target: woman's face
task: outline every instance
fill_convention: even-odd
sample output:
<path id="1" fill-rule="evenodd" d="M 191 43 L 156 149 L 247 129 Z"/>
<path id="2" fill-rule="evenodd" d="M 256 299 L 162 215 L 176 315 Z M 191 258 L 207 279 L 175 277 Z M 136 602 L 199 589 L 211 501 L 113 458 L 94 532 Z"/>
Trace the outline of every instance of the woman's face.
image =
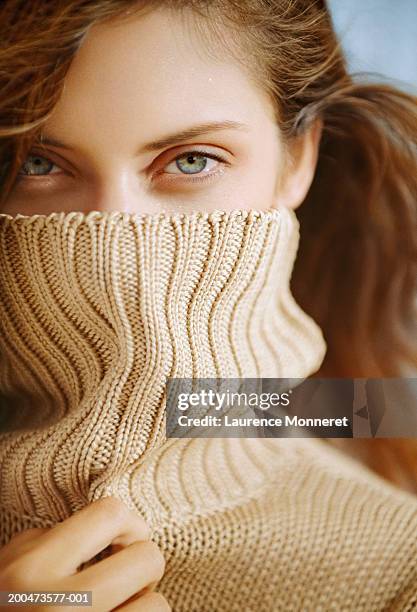
<path id="1" fill-rule="evenodd" d="M 254 84 L 245 68 L 224 51 L 215 57 L 205 52 L 206 41 L 199 40 L 198 28 L 193 27 L 192 12 L 188 21 L 166 8 L 124 20 L 95 25 L 88 33 L 68 72 L 62 96 L 42 131 L 43 146 L 35 144 L 21 168 L 19 177 L 2 212 L 29 215 L 65 211 L 123 211 L 133 213 L 147 213 L 246 208 L 264 209 L 282 205 L 296 206 L 302 201 L 313 176 L 317 139 L 305 139 L 299 166 L 294 166 L 290 182 L 283 182 L 284 154 L 280 134 L 269 98 Z"/>

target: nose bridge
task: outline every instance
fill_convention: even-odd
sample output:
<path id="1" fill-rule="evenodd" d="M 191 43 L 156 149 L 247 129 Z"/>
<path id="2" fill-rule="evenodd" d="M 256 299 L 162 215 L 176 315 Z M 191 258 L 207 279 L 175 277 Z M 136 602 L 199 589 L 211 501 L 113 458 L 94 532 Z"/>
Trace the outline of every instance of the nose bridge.
<path id="1" fill-rule="evenodd" d="M 96 210 L 106 212 L 123 212 L 136 214 L 153 212 L 153 207 L 149 196 L 141 184 L 139 173 L 121 162 L 118 163 L 114 162 L 111 166 L 111 168 L 104 171 L 96 178 L 96 183 L 93 190 L 94 195 L 87 204 L 88 210 Z"/>

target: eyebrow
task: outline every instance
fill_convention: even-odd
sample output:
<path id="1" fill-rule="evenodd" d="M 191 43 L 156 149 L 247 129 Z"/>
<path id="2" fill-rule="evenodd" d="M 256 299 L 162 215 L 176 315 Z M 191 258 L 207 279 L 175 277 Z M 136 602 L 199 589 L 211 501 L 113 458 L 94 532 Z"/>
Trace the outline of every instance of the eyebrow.
<path id="1" fill-rule="evenodd" d="M 218 122 L 208 122 L 196 125 L 152 142 L 148 143 L 139 149 L 137 155 L 149 152 L 153 152 L 175 144 L 179 144 L 192 138 L 213 132 L 233 129 L 249 131 L 249 126 L 243 123 L 229 120 Z M 44 137 L 41 135 L 36 141 L 37 144 L 44 145 L 49 145 L 68 150 L 73 149 L 70 145 L 56 139 L 49 137 Z"/>

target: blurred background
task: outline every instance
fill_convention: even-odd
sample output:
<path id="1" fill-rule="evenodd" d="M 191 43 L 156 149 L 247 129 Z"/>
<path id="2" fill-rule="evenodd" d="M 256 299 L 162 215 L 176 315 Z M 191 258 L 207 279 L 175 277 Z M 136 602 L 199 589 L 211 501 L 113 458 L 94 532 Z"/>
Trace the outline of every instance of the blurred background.
<path id="1" fill-rule="evenodd" d="M 327 4 L 332 15 L 334 26 L 340 38 L 348 60 L 351 72 L 362 71 L 375 71 L 381 73 L 381 80 L 388 81 L 395 78 L 397 87 L 417 95 L 417 0 L 327 0 Z"/>

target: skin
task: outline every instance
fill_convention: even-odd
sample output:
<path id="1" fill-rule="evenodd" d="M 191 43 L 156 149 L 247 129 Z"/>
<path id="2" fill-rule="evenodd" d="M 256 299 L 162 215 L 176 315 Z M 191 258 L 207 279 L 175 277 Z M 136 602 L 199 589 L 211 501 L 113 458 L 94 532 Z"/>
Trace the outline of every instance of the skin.
<path id="1" fill-rule="evenodd" d="M 88 608 L 92 612 L 104 612 L 116 610 L 127 612 L 168 612 L 172 609 L 162 594 L 154 591 L 165 570 L 165 560 L 157 545 L 150 540 L 150 531 L 145 521 L 116 497 L 110 496 L 93 502 L 50 528 L 31 528 L 16 534 L 0 551 L 0 587 L 5 592 L 44 591 L 56 593 L 93 590 L 92 605 Z M 80 566 L 108 546 L 111 546 L 111 555 L 78 571 Z M 32 612 L 47 610 L 58 612 L 61 608 L 51 605 L 45 607 L 41 605 L 30 605 Z"/>
<path id="2" fill-rule="evenodd" d="M 91 28 L 67 75 L 63 93 L 52 115 L 43 128 L 43 138 L 65 142 L 68 148 L 44 143 L 33 147 L 21 170 L 21 174 L 2 212 L 12 215 L 48 214 L 54 212 L 124 211 L 130 213 L 147 213 L 271 208 L 285 206 L 296 208 L 304 199 L 314 176 L 322 125 L 318 122 L 302 137 L 285 150 L 271 101 L 255 84 L 242 65 L 220 49 L 217 58 L 203 51 L 205 42 L 199 39 L 198 28 L 164 8 L 123 21 L 115 20 Z M 89 505 L 76 518 L 71 517 L 55 530 L 32 530 L 19 534 L 0 553 L 0 583 L 17 591 L 46 587 L 50 590 L 93 589 L 99 610 L 111 609 L 158 611 L 171 609 L 161 594 L 152 591 L 164 570 L 157 547 L 143 544 L 147 537 L 137 520 L 110 507 L 103 513 L 97 505 L 88 512 Z M 148 144 L 203 123 L 224 121 L 241 123 L 245 127 L 206 131 L 180 142 L 177 138 L 153 150 L 138 152 Z M 112 556 L 80 572 L 76 568 L 112 541 Z M 187 161 L 186 153 L 202 147 L 206 154 Z M 147 586 L 148 590 L 131 602 L 130 597 Z M 213 160 L 212 155 L 219 155 L 224 161 Z M 64 551 L 73 550 L 69 560 Z M 80 542 L 79 550 L 73 546 L 74 541 Z M 100 542 L 90 538 L 94 532 Z"/>
<path id="3" fill-rule="evenodd" d="M 288 166 L 288 154 L 284 149 L 279 128 L 274 119 L 272 104 L 241 64 L 220 48 L 212 49 L 219 54 L 204 52 L 206 41 L 199 40 L 198 28 L 193 28 L 193 15 L 184 18 L 168 9 L 159 9 L 146 14 L 95 25 L 90 30 L 68 72 L 63 93 L 51 117 L 43 127 L 42 138 L 58 140 L 68 145 L 68 149 L 47 144 L 34 146 L 21 169 L 19 178 L 2 212 L 10 214 L 47 214 L 58 211 L 122 211 L 132 213 L 146 213 L 245 208 L 265 209 L 282 206 L 296 207 L 303 201 L 314 176 L 321 128 L 319 122 L 291 146 L 292 165 Z M 245 127 L 213 130 L 162 146 L 155 150 L 137 153 L 147 144 L 203 123 L 237 121 Z M 204 150 L 196 157 L 186 158 L 195 148 Z M 223 161 L 213 160 L 212 155 L 219 155 Z"/>

